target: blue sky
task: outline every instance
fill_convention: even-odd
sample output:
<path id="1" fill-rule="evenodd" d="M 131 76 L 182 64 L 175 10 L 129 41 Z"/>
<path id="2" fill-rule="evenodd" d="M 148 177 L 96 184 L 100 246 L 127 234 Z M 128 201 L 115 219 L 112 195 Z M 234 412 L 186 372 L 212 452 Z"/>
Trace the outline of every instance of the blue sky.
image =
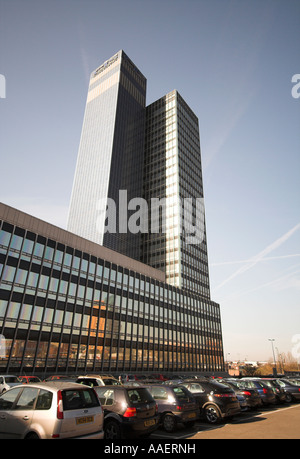
<path id="1" fill-rule="evenodd" d="M 299 0 L 79 0 L 0 0 L 0 73 L 6 78 L 6 99 L 0 99 L 1 201 L 59 226 L 65 228 L 80 137 L 89 77 L 91 72 L 120 49 L 124 50 L 147 78 L 147 104 L 176 88 L 199 118 L 202 157 L 212 299 L 220 304 L 223 324 L 224 351 L 231 359 L 268 360 L 273 355 L 269 338 L 273 338 L 280 353 L 293 352 L 292 338 L 300 333 L 300 128 L 300 98 L 292 98 L 292 76 L 300 73 L 300 4 Z"/>

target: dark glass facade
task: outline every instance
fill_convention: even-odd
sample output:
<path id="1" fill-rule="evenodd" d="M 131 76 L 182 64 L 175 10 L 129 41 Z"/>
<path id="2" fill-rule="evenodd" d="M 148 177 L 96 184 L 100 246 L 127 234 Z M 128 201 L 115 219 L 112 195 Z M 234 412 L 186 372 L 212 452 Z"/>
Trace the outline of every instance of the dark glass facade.
<path id="1" fill-rule="evenodd" d="M 146 79 L 122 49 L 99 67 L 91 74 L 76 167 L 68 220 L 68 230 L 78 235 L 139 260 L 140 256 L 140 234 L 134 234 L 129 231 L 105 231 L 107 199 L 113 200 L 117 210 L 119 209 L 119 190 L 126 190 L 128 202 L 133 198 L 142 196 L 143 161 L 144 155 L 145 106 L 146 98 Z M 116 225 L 117 229 L 125 223 L 118 220 L 118 210 L 116 216 Z"/>
<path id="2" fill-rule="evenodd" d="M 161 219 L 158 233 L 150 232 L 142 235 L 142 258 L 143 262 L 165 272 L 168 283 L 210 299 L 209 276 L 204 208 L 200 214 L 197 208 L 197 198 L 202 203 L 204 197 L 203 190 L 199 126 L 198 119 L 177 91 L 175 90 L 146 107 L 146 120 L 144 182 L 144 197 L 148 203 L 154 198 L 165 199 L 166 205 L 166 211 L 165 220 Z M 200 240 L 196 239 L 196 243 L 189 243 L 190 237 L 189 233 L 185 231 L 184 227 L 195 226 L 195 222 L 201 235 Z M 185 213 L 185 200 L 190 201 L 190 211 Z M 187 215 L 190 220 L 185 221 Z"/>
<path id="3" fill-rule="evenodd" d="M 0 211 L 0 332 L 5 342 L 5 353 L 0 360 L 0 373 L 15 373 L 32 372 L 44 374 L 56 372 L 148 372 L 210 372 L 216 374 L 224 370 L 221 322 L 219 305 L 195 294 L 189 293 L 147 275 L 139 270 L 133 270 L 112 261 L 117 254 L 107 249 L 107 256 L 103 258 L 72 245 L 72 234 L 48 224 L 44 232 L 42 222 L 34 217 L 29 218 L 30 225 L 26 225 L 27 215 L 1 204 Z M 11 211 L 14 217 L 8 219 L 4 217 Z M 58 237 L 58 232 L 65 237 Z"/>

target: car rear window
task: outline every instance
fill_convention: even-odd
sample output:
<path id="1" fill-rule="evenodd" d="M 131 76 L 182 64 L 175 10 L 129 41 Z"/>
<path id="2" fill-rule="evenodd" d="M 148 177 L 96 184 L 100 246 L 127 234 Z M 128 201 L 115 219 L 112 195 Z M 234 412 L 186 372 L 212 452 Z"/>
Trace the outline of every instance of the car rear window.
<path id="1" fill-rule="evenodd" d="M 65 390 L 62 392 L 63 402 L 63 409 L 67 411 L 70 410 L 74 410 L 84 408 L 89 408 L 96 407 L 100 405 L 99 400 L 95 393 L 92 389 L 71 389 L 69 390 Z"/>
<path id="2" fill-rule="evenodd" d="M 175 394 L 178 399 L 187 399 L 188 397 L 188 393 L 186 389 L 182 387 L 174 387 L 173 390 Z"/>
<path id="3" fill-rule="evenodd" d="M 143 388 L 133 388 L 135 389 L 131 389 L 127 390 L 128 395 L 130 402 L 134 404 L 141 403 L 148 403 L 153 401 L 153 399 L 151 395 L 147 389 Z"/>
<path id="4" fill-rule="evenodd" d="M 77 383 L 84 384 L 82 385 L 87 385 L 91 387 L 97 386 L 99 385 L 97 379 L 93 378 L 80 378 L 75 382 Z"/>

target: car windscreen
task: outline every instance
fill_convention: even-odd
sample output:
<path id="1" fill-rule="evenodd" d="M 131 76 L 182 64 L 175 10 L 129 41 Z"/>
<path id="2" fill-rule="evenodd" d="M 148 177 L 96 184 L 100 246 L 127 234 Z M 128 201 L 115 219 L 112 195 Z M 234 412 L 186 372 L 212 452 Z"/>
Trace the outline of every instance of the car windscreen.
<path id="1" fill-rule="evenodd" d="M 118 380 L 109 378 L 104 378 L 103 381 L 105 385 L 121 385 L 121 384 Z"/>
<path id="2" fill-rule="evenodd" d="M 19 377 L 10 376 L 6 376 L 5 378 L 5 382 L 8 383 L 17 383 L 21 381 L 17 378 Z"/>

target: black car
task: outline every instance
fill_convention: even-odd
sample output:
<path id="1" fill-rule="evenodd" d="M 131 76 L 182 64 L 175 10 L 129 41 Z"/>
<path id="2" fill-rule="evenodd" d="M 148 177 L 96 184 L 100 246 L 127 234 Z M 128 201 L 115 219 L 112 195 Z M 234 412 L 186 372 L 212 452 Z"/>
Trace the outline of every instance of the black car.
<path id="1" fill-rule="evenodd" d="M 243 381 L 235 380 L 228 380 L 224 379 L 219 382 L 226 385 L 229 387 L 234 390 L 237 395 L 241 395 L 245 397 L 246 401 L 247 409 L 249 410 L 253 409 L 254 410 L 262 406 L 262 401 L 260 396 L 257 390 L 253 388 L 248 388 Z"/>
<path id="2" fill-rule="evenodd" d="M 222 418 L 231 417 L 237 414 L 241 411 L 239 402 L 233 389 L 229 388 L 218 382 L 205 380 L 201 381 L 185 381 L 181 384 L 190 391 L 196 399 L 199 405 L 200 411 L 200 415 L 205 418 L 207 422 L 214 424 L 218 423 Z"/>
<path id="3" fill-rule="evenodd" d="M 296 401 L 300 401 L 300 387 L 299 382 L 297 385 L 296 382 L 298 381 L 292 381 L 289 379 L 282 378 L 284 379 L 276 379 L 276 381 L 284 391 L 286 396 L 286 402 L 289 403 Z"/>
<path id="4" fill-rule="evenodd" d="M 280 385 L 275 378 L 262 378 L 262 380 L 265 384 L 273 389 L 276 399 L 276 403 L 281 404 L 286 402 L 286 394 L 284 390 Z"/>
<path id="5" fill-rule="evenodd" d="M 276 397 L 273 388 L 269 387 L 261 378 L 257 379 L 251 378 L 244 378 L 240 381 L 245 385 L 246 390 L 253 388 L 256 389 L 260 396 L 261 397 L 262 403 L 264 406 L 275 405 L 276 403 Z"/>
<path id="6" fill-rule="evenodd" d="M 97 393 L 104 411 L 104 434 L 105 438 L 110 440 L 142 437 L 148 437 L 158 426 L 158 419 L 157 404 L 149 392 L 146 388 L 138 387 L 110 386 L 98 386 L 93 388 Z"/>
<path id="7" fill-rule="evenodd" d="M 156 402 L 158 406 L 158 412 L 160 416 L 160 423 L 166 432 L 170 432 L 174 431 L 178 423 L 182 423 L 189 427 L 192 427 L 197 419 L 199 419 L 199 410 L 195 399 L 191 393 L 183 386 L 152 385 L 147 387 Z"/>

